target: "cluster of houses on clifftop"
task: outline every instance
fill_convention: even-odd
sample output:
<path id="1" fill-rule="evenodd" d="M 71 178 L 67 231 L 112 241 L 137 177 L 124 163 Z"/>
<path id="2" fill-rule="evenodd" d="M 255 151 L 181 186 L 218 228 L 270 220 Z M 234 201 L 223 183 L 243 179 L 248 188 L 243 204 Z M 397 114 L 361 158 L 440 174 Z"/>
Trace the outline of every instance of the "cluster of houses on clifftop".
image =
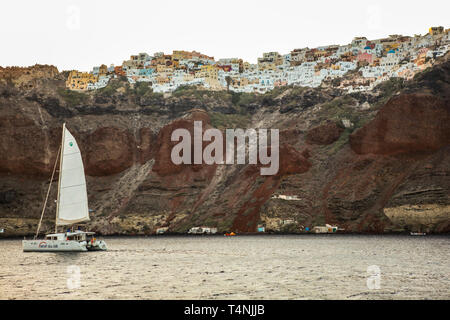
<path id="1" fill-rule="evenodd" d="M 133 55 L 120 66 L 112 66 L 100 65 L 89 72 L 71 71 L 65 84 L 68 89 L 81 91 L 98 89 L 106 86 L 112 77 L 126 77 L 131 84 L 138 82 L 149 82 L 154 92 L 171 92 L 180 86 L 195 85 L 211 90 L 222 90 L 227 89 L 237 92 L 254 92 L 263 93 L 278 86 L 293 85 L 315 87 L 320 86 L 323 81 L 337 79 L 335 85 L 351 92 L 369 90 L 379 83 L 392 77 L 411 78 L 418 72 L 432 65 L 435 59 L 446 54 L 449 49 L 450 30 L 442 27 L 430 27 L 428 34 L 411 36 L 393 35 L 383 39 L 369 40 L 364 37 L 357 37 L 348 45 L 331 45 L 311 49 L 307 48 L 295 49 L 289 53 L 282 55 L 277 52 L 268 52 L 258 59 L 257 64 L 251 64 L 238 58 L 221 59 L 217 61 L 212 57 L 197 52 L 175 51 L 171 54 L 160 52 L 151 55 L 144 53 Z M 351 70 L 357 70 L 354 76 L 344 80 L 340 78 Z"/>

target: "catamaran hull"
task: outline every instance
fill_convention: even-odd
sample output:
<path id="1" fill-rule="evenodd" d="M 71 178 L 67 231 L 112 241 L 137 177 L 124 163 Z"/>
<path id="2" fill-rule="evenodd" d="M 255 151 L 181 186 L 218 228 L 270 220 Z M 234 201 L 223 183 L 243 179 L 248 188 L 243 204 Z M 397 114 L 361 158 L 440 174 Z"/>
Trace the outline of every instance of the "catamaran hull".
<path id="1" fill-rule="evenodd" d="M 88 251 L 86 245 L 86 241 L 81 241 L 47 240 L 22 240 L 23 248 L 23 252 L 84 252 Z"/>

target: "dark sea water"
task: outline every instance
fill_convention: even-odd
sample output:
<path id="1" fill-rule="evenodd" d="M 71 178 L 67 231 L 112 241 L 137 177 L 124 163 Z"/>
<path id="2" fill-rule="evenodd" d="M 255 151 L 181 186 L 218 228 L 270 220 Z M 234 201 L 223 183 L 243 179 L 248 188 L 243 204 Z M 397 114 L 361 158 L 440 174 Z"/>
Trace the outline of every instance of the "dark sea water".
<path id="1" fill-rule="evenodd" d="M 450 236 L 428 236 L 422 237 L 396 236 L 306 235 L 302 236 L 248 236 L 226 237 L 219 236 L 179 237 L 105 237 L 110 251 L 104 252 L 70 253 L 23 253 L 21 240 L 0 240 L 0 299 L 332 299 L 450 299 Z"/>

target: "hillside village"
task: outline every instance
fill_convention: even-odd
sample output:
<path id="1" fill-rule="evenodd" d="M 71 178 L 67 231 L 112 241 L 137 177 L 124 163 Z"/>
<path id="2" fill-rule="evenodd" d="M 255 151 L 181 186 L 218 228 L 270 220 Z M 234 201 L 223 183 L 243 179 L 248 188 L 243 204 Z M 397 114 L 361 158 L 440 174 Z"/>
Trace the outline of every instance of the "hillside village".
<path id="1" fill-rule="evenodd" d="M 330 81 L 335 86 L 350 92 L 370 90 L 379 83 L 394 77 L 410 79 L 417 73 L 431 66 L 437 58 L 445 55 L 449 51 L 450 29 L 439 27 L 430 27 L 428 34 L 411 36 L 393 35 L 383 39 L 369 40 L 364 37 L 356 37 L 347 45 L 331 45 L 311 49 L 307 48 L 295 49 L 284 55 L 274 52 L 263 53 L 262 57 L 258 58 L 257 65 L 246 62 L 239 58 L 215 59 L 199 52 L 175 51 L 171 54 L 158 52 L 151 55 L 144 53 L 133 55 L 120 66 L 102 64 L 93 68 L 91 72 L 70 71 L 66 83 L 67 89 L 79 91 L 96 90 L 106 86 L 112 77 L 126 77 L 131 84 L 138 82 L 149 82 L 154 92 L 170 92 L 181 86 L 197 86 L 210 90 L 231 90 L 235 92 L 250 92 L 263 93 L 280 86 L 291 85 L 310 87 L 318 87 L 325 81 Z M 353 77 L 340 78 L 353 70 Z"/>

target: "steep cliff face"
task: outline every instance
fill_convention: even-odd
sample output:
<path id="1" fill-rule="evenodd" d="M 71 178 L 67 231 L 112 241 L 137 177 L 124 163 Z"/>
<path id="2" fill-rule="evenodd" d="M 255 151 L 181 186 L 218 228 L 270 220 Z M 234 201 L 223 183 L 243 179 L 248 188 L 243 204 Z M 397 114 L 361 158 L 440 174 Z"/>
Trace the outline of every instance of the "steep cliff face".
<path id="1" fill-rule="evenodd" d="M 450 232 L 450 148 L 448 145 L 435 153 L 425 156 L 422 161 L 418 161 L 407 174 L 398 187 L 384 209 L 384 213 L 394 222 L 402 227 L 426 231 L 434 230 L 440 232 Z"/>
<path id="2" fill-rule="evenodd" d="M 9 235 L 22 235 L 34 232 L 40 213 L 61 137 L 61 126 L 64 121 L 77 139 L 81 148 L 87 176 L 89 203 L 92 210 L 90 228 L 105 234 L 152 234 L 160 227 L 168 227 L 171 232 L 185 232 L 192 226 L 216 226 L 221 231 L 255 232 L 258 224 L 264 224 L 267 230 L 285 232 L 302 232 L 303 228 L 326 223 L 335 224 L 349 232 L 384 232 L 421 229 L 431 232 L 449 232 L 450 178 L 449 158 L 450 124 L 448 61 L 406 83 L 394 83 L 381 86 L 372 92 L 347 95 L 333 88 L 287 88 L 262 95 L 237 94 L 184 89 L 165 96 L 115 80 L 107 88 L 88 94 L 64 91 L 64 77 L 50 70 L 47 74 L 15 82 L 11 80 L 20 78 L 28 70 L 16 70 L 8 81 L 0 81 L 0 227 L 5 228 Z M 260 165 L 175 165 L 169 156 L 176 142 L 170 141 L 174 129 L 184 128 L 193 133 L 193 121 L 203 121 L 203 131 L 209 128 L 280 128 L 280 170 L 274 176 L 261 176 Z M 53 228 L 55 204 L 50 200 L 45 216 L 44 230 Z M 56 199 L 56 177 L 49 199 Z M 342 124 L 344 119 L 353 126 L 345 128 Z"/>
<path id="3" fill-rule="evenodd" d="M 450 140 L 450 132 L 449 128 L 450 118 L 450 109 L 447 102 L 435 96 L 428 94 L 403 94 L 393 98 L 382 108 L 373 121 L 350 136 L 350 143 L 353 151 L 359 154 L 375 154 L 390 155 L 406 153 L 433 152 L 447 145 Z"/>

